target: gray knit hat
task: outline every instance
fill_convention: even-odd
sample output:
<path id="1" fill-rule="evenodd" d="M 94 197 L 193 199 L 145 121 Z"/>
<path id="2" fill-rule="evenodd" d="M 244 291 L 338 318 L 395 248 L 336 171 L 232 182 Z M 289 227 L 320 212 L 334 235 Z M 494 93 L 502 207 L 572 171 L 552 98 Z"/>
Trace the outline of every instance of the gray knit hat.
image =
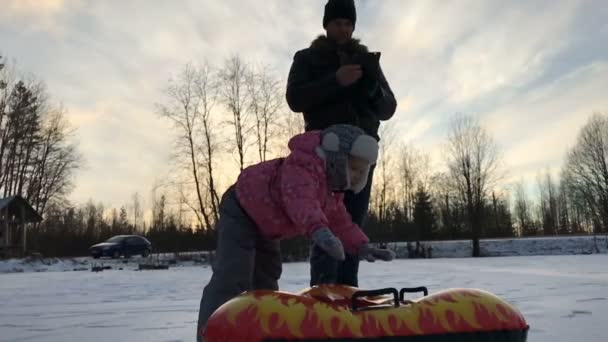
<path id="1" fill-rule="evenodd" d="M 318 154 L 323 157 L 326 161 L 327 178 L 329 186 L 332 191 L 340 191 L 351 190 L 357 193 L 363 190 L 367 182 L 367 176 L 370 166 L 376 163 L 378 152 L 378 144 L 375 138 L 366 134 L 363 130 L 351 125 L 340 124 L 338 125 L 333 125 L 322 131 L 321 136 L 321 144 L 318 150 Z M 369 162 L 365 177 L 357 184 L 350 184 L 350 180 L 348 164 L 349 155 L 360 158 Z"/>

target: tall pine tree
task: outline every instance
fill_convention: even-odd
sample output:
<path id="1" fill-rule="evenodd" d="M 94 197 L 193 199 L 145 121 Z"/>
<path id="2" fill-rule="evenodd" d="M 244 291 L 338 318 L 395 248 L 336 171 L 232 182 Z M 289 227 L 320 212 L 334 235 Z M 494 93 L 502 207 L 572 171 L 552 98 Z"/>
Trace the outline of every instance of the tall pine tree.
<path id="1" fill-rule="evenodd" d="M 415 198 L 414 212 L 413 214 L 414 218 L 415 234 L 417 241 L 430 239 L 434 236 L 434 232 L 436 227 L 436 218 L 432 208 L 431 196 L 423 187 L 419 187 L 416 193 Z"/>

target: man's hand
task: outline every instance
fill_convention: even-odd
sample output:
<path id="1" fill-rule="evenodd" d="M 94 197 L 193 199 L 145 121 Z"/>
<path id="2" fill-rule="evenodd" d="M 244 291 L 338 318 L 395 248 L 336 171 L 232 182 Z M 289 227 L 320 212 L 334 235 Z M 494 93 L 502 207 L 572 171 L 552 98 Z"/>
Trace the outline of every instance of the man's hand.
<path id="1" fill-rule="evenodd" d="M 351 85 L 360 79 L 363 75 L 363 71 L 360 65 L 356 64 L 350 64 L 348 65 L 344 65 L 339 68 L 336 73 L 336 77 L 339 84 L 344 87 Z"/>
<path id="2" fill-rule="evenodd" d="M 312 235 L 312 239 L 313 243 L 317 245 L 333 258 L 340 261 L 344 261 L 345 257 L 343 246 L 339 239 L 332 233 L 330 229 L 326 227 L 323 227 L 316 230 Z"/>

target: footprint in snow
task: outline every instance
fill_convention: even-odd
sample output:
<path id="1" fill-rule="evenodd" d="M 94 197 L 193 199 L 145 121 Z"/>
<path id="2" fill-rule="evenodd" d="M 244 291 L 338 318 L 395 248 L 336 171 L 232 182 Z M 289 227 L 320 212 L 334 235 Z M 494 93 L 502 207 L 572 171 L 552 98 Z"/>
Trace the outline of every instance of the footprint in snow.
<path id="1" fill-rule="evenodd" d="M 598 301 L 607 300 L 607 298 L 603 297 L 597 297 L 593 298 L 588 298 L 575 300 L 578 302 L 589 302 Z"/>
<path id="2" fill-rule="evenodd" d="M 580 310 L 572 310 L 570 314 L 561 317 L 566 318 L 574 318 L 575 316 L 582 315 L 592 315 L 592 311 Z"/>

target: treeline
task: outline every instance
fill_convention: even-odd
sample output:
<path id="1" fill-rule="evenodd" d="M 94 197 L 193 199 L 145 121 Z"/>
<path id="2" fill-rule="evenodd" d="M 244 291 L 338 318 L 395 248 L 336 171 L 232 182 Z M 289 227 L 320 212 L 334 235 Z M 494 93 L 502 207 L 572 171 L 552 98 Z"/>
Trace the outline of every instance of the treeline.
<path id="1" fill-rule="evenodd" d="M 0 189 L 5 195 L 22 194 L 45 217 L 44 221 L 30 230 L 28 245 L 33 249 L 54 256 L 86 254 L 89 246 L 115 235 L 136 233 L 147 236 L 153 243 L 156 251 L 171 252 L 194 250 L 211 250 L 215 248 L 214 224 L 219 216 L 219 205 L 223 191 L 233 183 L 239 171 L 251 164 L 284 155 L 288 138 L 304 130 L 301 114 L 290 112 L 284 102 L 284 81 L 267 66 L 256 66 L 235 55 L 219 66 L 187 64 L 170 78 L 164 88 L 164 95 L 156 104 L 157 112 L 150 114 L 172 126 L 175 146 L 171 161 L 174 168 L 163 183 L 154 185 L 146 204 L 138 193 L 120 208 L 106 208 L 93 200 L 85 204 L 70 204 L 66 197 L 72 189 L 72 177 L 82 160 L 71 140 L 71 131 L 61 108 L 52 106 L 41 82 L 25 81 L 3 68 L 0 74 L 0 128 Z M 557 174 L 547 170 L 540 171 L 534 185 L 522 181 L 506 185 L 505 176 L 508 167 L 500 157 L 500 150 L 489 133 L 473 117 L 456 115 L 451 119 L 441 159 L 431 163 L 428 152 L 398 142 L 390 130 L 383 129 L 379 162 L 376 166 L 370 212 L 365 228 L 372 241 L 410 241 L 452 239 L 472 239 L 474 255 L 479 255 L 479 240 L 485 238 L 579 234 L 599 234 L 608 232 L 608 172 L 605 148 L 608 144 L 608 117 L 596 113 L 580 130 L 576 144 L 566 154 L 564 164 Z M 308 244 L 305 237 L 283 242 L 283 253 L 301 258 L 308 252 Z"/>

